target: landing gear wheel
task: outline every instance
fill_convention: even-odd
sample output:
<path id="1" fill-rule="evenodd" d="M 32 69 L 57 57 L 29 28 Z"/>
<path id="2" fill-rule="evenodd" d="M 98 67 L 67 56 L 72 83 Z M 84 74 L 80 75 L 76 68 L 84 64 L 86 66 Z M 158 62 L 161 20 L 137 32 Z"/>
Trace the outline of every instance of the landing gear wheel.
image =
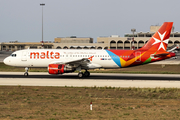
<path id="1" fill-rule="evenodd" d="M 84 74 L 85 77 L 89 77 L 90 76 L 90 72 L 89 71 L 85 71 Z"/>
<path id="2" fill-rule="evenodd" d="M 28 77 L 26 76 L 28 76 L 28 72 L 29 68 L 27 67 L 26 66 L 24 76 Z"/>
<path id="3" fill-rule="evenodd" d="M 27 71 L 26 73 L 25 71 L 24 76 L 26 76 L 27 78 L 28 74 Z"/>
<path id="4" fill-rule="evenodd" d="M 78 77 L 81 78 L 83 77 L 83 73 L 81 72 L 79 72 Z"/>

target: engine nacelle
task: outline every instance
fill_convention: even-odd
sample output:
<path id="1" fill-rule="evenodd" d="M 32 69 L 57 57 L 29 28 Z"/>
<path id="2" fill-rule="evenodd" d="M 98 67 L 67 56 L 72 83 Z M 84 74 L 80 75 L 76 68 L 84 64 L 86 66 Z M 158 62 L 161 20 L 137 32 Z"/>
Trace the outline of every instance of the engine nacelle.
<path id="1" fill-rule="evenodd" d="M 48 66 L 48 70 L 49 74 L 61 74 L 70 72 L 74 72 L 76 70 L 74 68 L 70 67 L 66 66 L 68 65 L 62 64 L 49 64 Z"/>

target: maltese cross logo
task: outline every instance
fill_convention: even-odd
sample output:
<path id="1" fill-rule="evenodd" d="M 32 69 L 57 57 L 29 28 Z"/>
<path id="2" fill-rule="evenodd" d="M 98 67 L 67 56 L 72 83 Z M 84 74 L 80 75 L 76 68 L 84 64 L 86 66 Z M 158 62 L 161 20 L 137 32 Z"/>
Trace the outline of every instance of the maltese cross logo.
<path id="1" fill-rule="evenodd" d="M 91 62 L 93 60 L 91 59 L 95 56 L 92 56 L 88 58 Z"/>
<path id="2" fill-rule="evenodd" d="M 158 32 L 158 34 L 160 38 L 160 40 L 154 37 L 152 38 L 156 41 L 151 45 L 154 45 L 160 43 L 158 50 L 162 48 L 163 49 L 165 50 L 164 44 L 164 42 L 167 46 L 169 39 L 164 40 L 164 39 L 166 32 L 166 31 L 162 34 Z"/>

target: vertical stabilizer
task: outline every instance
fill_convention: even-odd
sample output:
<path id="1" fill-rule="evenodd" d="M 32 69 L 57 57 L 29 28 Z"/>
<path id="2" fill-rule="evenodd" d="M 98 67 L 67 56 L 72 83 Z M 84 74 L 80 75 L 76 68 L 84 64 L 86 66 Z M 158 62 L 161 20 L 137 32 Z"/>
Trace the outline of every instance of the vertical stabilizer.
<path id="1" fill-rule="evenodd" d="M 173 22 L 164 22 L 163 24 L 159 29 L 150 39 L 143 47 L 138 50 L 158 51 L 162 52 L 166 51 L 169 39 L 171 33 L 172 25 L 173 27 Z"/>

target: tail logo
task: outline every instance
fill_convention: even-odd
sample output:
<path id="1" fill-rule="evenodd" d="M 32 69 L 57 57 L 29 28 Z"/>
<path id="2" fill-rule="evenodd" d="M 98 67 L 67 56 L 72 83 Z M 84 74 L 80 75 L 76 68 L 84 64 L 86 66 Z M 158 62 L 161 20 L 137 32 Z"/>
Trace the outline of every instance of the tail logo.
<path id="1" fill-rule="evenodd" d="M 167 47 L 167 46 L 169 39 L 164 40 L 166 32 L 166 31 L 162 34 L 158 32 L 159 37 L 155 37 L 157 38 L 153 37 L 153 39 L 156 41 L 151 45 L 154 45 L 160 43 L 158 50 L 162 48 L 162 49 L 166 50 L 165 47 Z M 165 43 L 166 46 L 164 46 Z M 159 38 L 161 39 L 158 39 Z"/>

